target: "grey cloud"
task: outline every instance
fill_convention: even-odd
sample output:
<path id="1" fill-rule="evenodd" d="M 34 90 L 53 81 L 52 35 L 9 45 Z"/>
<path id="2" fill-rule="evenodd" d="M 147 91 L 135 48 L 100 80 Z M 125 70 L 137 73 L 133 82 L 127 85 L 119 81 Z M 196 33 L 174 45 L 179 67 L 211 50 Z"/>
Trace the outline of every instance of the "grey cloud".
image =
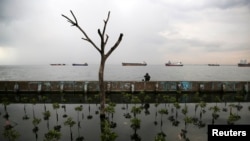
<path id="1" fill-rule="evenodd" d="M 210 1 L 206 1 L 208 2 L 208 6 L 219 8 L 224 9 L 232 8 L 237 7 L 245 6 L 249 8 L 250 8 L 250 1 L 248 0 L 208 0 Z"/>

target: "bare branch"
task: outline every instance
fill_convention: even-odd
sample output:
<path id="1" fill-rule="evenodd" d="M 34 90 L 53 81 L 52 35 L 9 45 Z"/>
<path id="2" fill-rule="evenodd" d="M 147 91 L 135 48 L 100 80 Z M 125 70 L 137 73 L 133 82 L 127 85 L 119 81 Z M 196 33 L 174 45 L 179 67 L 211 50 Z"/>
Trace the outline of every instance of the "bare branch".
<path id="1" fill-rule="evenodd" d="M 109 10 L 108 15 L 106 20 L 104 20 L 104 25 L 103 29 L 102 36 L 104 36 L 106 29 L 107 23 L 109 19 L 110 15 L 110 11 Z"/>
<path id="2" fill-rule="evenodd" d="M 81 39 L 88 41 L 88 39 L 87 38 L 83 38 L 83 36 Z"/>
<path id="3" fill-rule="evenodd" d="M 71 9 L 70 11 L 75 21 L 75 24 L 78 25 L 78 23 L 76 18 L 73 12 L 72 11 Z"/>
<path id="4" fill-rule="evenodd" d="M 118 46 L 122 40 L 123 34 L 121 33 L 117 41 L 114 45 L 108 52 L 105 56 L 107 58 Z"/>
<path id="5" fill-rule="evenodd" d="M 62 14 L 63 17 L 67 19 L 68 22 L 72 24 L 72 26 L 76 26 L 76 23 L 66 16 Z"/>
<path id="6" fill-rule="evenodd" d="M 100 29 L 98 29 L 98 33 L 101 39 L 101 43 L 103 40 L 103 35 L 101 33 Z"/>
<path id="7" fill-rule="evenodd" d="M 105 39 L 104 44 L 105 46 L 107 42 L 109 38 L 109 37 L 106 33 L 106 41 Z"/>
<path id="8" fill-rule="evenodd" d="M 62 14 L 62 16 L 68 20 L 68 22 L 69 22 L 73 25 L 71 26 L 75 26 L 83 33 L 84 37 L 82 39 L 87 41 L 93 45 L 95 49 L 96 48 L 101 54 L 101 51 L 95 44 L 88 36 L 84 30 L 78 25 L 77 19 L 72 11 L 70 10 L 71 13 L 75 21 L 72 20 L 66 16 Z"/>

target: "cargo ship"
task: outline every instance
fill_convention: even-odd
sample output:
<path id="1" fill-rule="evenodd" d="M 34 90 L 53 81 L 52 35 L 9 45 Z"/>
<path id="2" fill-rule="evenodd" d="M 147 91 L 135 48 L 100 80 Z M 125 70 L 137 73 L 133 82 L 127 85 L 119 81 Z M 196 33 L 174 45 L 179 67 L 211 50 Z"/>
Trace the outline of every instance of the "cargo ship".
<path id="1" fill-rule="evenodd" d="M 169 63 L 165 63 L 165 66 L 183 66 L 182 62 L 174 62 L 174 63 L 170 61 L 167 62 Z"/>
<path id="2" fill-rule="evenodd" d="M 220 64 L 208 64 L 208 66 L 220 66 Z"/>
<path id="3" fill-rule="evenodd" d="M 72 66 L 88 66 L 88 63 L 79 64 L 73 63 Z"/>
<path id="4" fill-rule="evenodd" d="M 240 60 L 239 64 L 238 62 L 238 67 L 250 67 L 250 63 L 247 63 L 247 60 Z"/>
<path id="5" fill-rule="evenodd" d="M 140 63 L 130 63 L 122 62 L 122 66 L 147 66 L 147 63 L 146 62 Z"/>
<path id="6" fill-rule="evenodd" d="M 49 64 L 52 66 L 65 66 L 67 64 Z"/>

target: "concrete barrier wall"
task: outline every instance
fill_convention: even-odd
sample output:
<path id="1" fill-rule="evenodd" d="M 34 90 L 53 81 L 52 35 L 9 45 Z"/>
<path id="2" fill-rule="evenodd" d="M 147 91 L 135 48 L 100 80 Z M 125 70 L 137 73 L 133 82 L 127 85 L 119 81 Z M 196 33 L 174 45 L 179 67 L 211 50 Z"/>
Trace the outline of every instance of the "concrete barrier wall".
<path id="1" fill-rule="evenodd" d="M 206 81 L 152 81 L 148 82 L 138 81 L 106 81 L 105 84 L 106 91 L 111 92 L 137 92 L 141 91 L 156 92 L 154 91 L 161 92 L 181 91 L 188 92 L 195 92 L 200 91 L 211 92 L 216 91 L 233 92 L 237 92 L 242 90 L 249 91 L 250 87 L 249 82 L 235 81 L 210 81 L 212 82 Z M 7 92 L 15 92 L 19 91 L 24 92 L 74 92 L 72 91 L 79 92 L 95 92 L 99 91 L 99 81 L 0 81 L 0 93 Z"/>

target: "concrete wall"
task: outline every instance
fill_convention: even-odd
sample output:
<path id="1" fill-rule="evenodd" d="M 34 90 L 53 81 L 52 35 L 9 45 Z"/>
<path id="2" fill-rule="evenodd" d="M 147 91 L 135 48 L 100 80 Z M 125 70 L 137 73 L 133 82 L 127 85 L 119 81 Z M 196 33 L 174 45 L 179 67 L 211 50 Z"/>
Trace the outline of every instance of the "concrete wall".
<path id="1" fill-rule="evenodd" d="M 221 91 L 228 92 L 237 92 L 242 90 L 249 91 L 250 87 L 250 83 L 245 81 L 187 81 L 152 81 L 148 82 L 138 81 L 107 81 L 105 85 L 108 92 L 137 92 L 141 91 L 156 92 L 154 91 L 161 92 L 174 92 L 179 90 L 186 92 L 195 92 L 199 91 L 210 92 L 217 92 Z M 95 92 L 99 91 L 98 81 L 0 81 L 0 93 L 11 92 L 68 92 Z"/>

